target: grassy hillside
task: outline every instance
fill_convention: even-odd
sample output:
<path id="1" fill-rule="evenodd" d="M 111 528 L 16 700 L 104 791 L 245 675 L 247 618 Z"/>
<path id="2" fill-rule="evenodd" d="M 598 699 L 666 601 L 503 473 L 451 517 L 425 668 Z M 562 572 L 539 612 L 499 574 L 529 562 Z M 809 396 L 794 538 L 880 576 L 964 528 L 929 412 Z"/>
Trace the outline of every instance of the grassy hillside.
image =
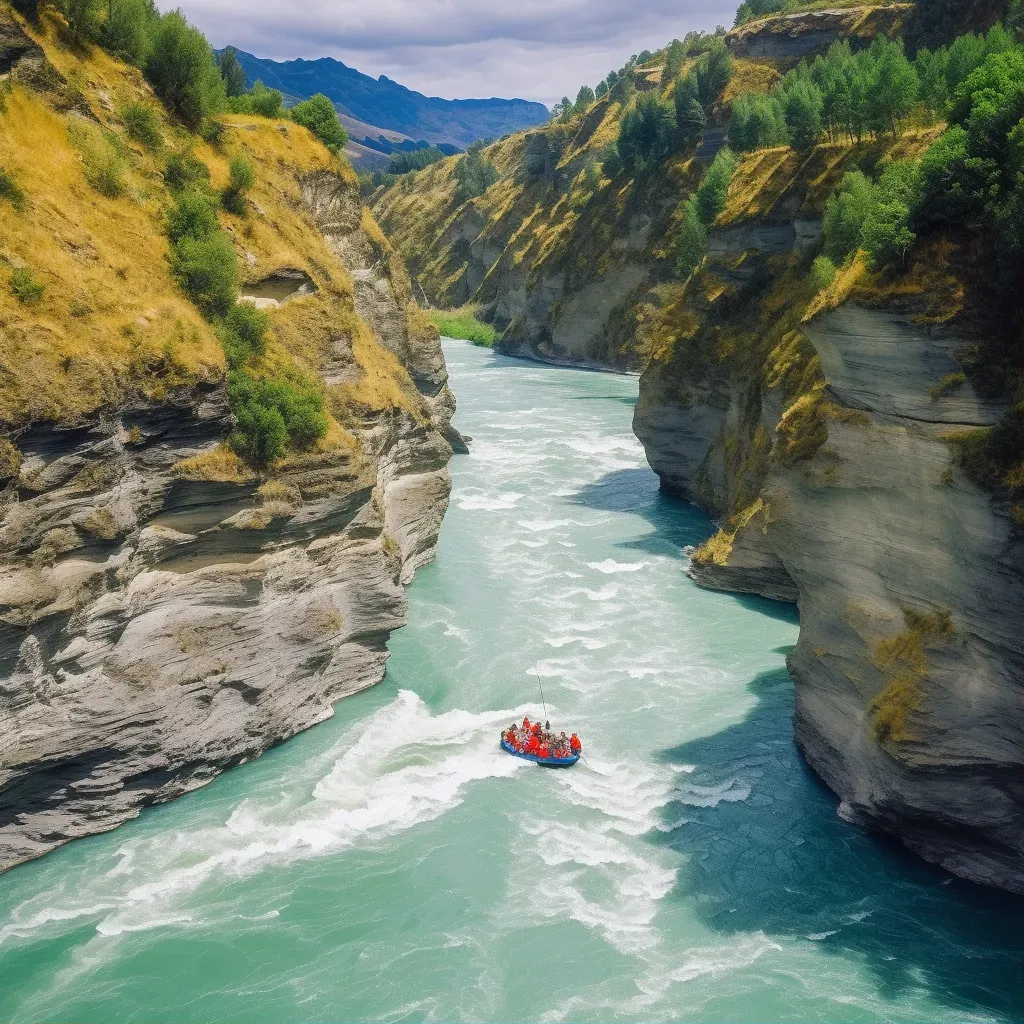
<path id="1" fill-rule="evenodd" d="M 237 369 L 256 381 L 289 381 L 326 417 L 315 447 L 353 449 L 354 439 L 345 427 L 376 411 L 403 407 L 419 415 L 421 401 L 406 370 L 354 311 L 355 284 L 340 254 L 330 248 L 304 201 L 310 182 L 325 174 L 341 195 L 348 194 L 359 227 L 358 183 L 350 167 L 300 125 L 256 116 L 218 115 L 206 141 L 168 113 L 140 72 L 91 43 L 70 41 L 66 20 L 52 8 L 44 9 L 34 25 L 2 5 L 0 26 L 32 60 L 16 65 L 0 97 L 0 424 L 7 432 L 40 422 L 75 424 L 107 407 L 178 400 L 223 383 L 231 354 Z M 184 196 L 199 197 L 215 218 L 209 229 L 228 242 L 227 258 L 240 286 L 286 271 L 306 276 L 313 293 L 274 309 L 259 324 L 252 351 L 238 353 L 237 320 L 196 306 L 167 233 Z M 355 366 L 342 383 L 323 384 L 323 368 L 337 360 L 340 337 L 348 340 Z M 388 245 L 367 216 L 362 237 L 387 261 Z M 237 167 L 248 167 L 253 176 L 243 191 L 231 192 Z M 174 174 L 184 166 L 199 184 L 176 188 Z M 227 450 L 214 471 L 243 471 Z"/>

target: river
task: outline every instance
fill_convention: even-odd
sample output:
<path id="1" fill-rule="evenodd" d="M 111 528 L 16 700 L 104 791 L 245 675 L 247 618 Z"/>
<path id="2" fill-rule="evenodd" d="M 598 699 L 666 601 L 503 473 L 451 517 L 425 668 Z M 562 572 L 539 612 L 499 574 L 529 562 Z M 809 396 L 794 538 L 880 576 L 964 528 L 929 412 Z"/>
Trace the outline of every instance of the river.
<path id="1" fill-rule="evenodd" d="M 396 634 L 384 683 L 338 704 L 336 717 L 196 792 L 111 833 L 80 841 L 0 877 L 0 1021 L 286 1022 L 360 1020 L 1018 1020 L 1024 1017 L 1024 902 L 960 882 L 840 820 L 834 798 L 815 781 L 791 742 L 792 689 L 783 661 L 798 632 L 789 608 L 699 590 L 685 575 L 681 548 L 707 537 L 711 525 L 698 511 L 662 497 L 630 427 L 636 379 L 524 364 L 458 342 L 445 342 L 461 429 L 473 437 L 472 454 L 453 459 L 454 492 L 435 563 L 420 572 L 409 591 L 411 625 Z M 580 730 L 588 762 L 568 771 L 547 771 L 506 756 L 496 746 L 502 725 L 541 710 L 537 671 L 554 727 Z"/>

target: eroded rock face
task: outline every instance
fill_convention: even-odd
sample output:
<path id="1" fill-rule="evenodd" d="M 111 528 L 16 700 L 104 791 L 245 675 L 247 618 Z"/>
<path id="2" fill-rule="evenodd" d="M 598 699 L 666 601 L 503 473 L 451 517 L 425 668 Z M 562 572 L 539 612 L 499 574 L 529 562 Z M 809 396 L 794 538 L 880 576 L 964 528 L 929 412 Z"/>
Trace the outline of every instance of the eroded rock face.
<path id="1" fill-rule="evenodd" d="M 1024 544 L 1004 508 L 955 467 L 944 433 L 993 423 L 1001 412 L 963 384 L 945 394 L 931 389 L 957 366 L 952 354 L 965 342 L 939 333 L 929 335 L 884 313 L 846 306 L 808 325 L 805 332 L 819 354 L 832 398 L 851 413 L 829 422 L 827 441 L 810 461 L 772 467 L 760 492 L 768 513 L 738 533 L 726 565 L 694 566 L 694 575 L 703 584 L 724 589 L 799 600 L 801 637 L 788 663 L 797 687 L 796 738 L 808 761 L 839 796 L 846 816 L 895 835 L 922 856 L 975 881 L 1024 892 L 1024 594 Z M 667 488 L 708 505 L 727 479 L 708 472 L 714 439 L 737 412 L 738 395 L 694 392 L 682 403 L 672 400 L 667 380 L 645 379 L 637 409 L 636 430 Z M 879 726 L 879 704 L 908 670 L 914 672 L 920 690 L 910 689 L 905 726 L 895 735 Z M 945 615 L 951 629 L 913 632 L 914 616 Z M 768 396 L 762 406 L 762 425 L 773 434 L 780 413 Z"/>
<path id="2" fill-rule="evenodd" d="M 795 62 L 826 50 L 839 39 L 848 39 L 854 44 L 866 45 L 879 33 L 892 35 L 901 25 L 904 19 L 914 13 L 915 5 L 911 3 L 897 3 L 884 7 L 867 4 L 855 7 L 840 7 L 789 14 L 776 15 L 752 21 L 732 30 L 727 37 L 728 46 L 737 57 L 757 59 L 762 58 Z"/>
<path id="3" fill-rule="evenodd" d="M 0 870 L 44 853 L 73 838 L 109 829 L 138 814 L 142 806 L 179 796 L 332 714 L 332 703 L 383 678 L 389 633 L 407 620 L 403 585 L 432 555 L 450 491 L 448 430 L 454 406 L 437 335 L 414 332 L 405 313 L 408 283 L 399 267 L 386 274 L 371 261 L 370 243 L 360 230 L 358 194 L 340 179 L 324 174 L 307 183 L 307 203 L 357 280 L 356 312 L 407 368 L 421 392 L 425 414 L 394 411 L 369 417 L 358 431 L 359 450 L 336 449 L 299 458 L 262 493 L 256 479 L 224 482 L 193 479 L 177 465 L 220 444 L 232 427 L 221 389 L 108 411 L 71 431 L 40 427 L 17 438 L 25 459 L 0 496 Z M 340 348 L 330 372 L 355 374 L 350 350 Z"/>

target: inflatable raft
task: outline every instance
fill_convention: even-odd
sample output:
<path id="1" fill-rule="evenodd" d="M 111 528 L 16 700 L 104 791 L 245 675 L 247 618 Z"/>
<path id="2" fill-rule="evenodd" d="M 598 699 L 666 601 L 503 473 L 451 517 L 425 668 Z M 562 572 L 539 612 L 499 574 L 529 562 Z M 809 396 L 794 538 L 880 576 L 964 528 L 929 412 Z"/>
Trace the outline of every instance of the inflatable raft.
<path id="1" fill-rule="evenodd" d="M 574 754 L 566 758 L 557 758 L 551 757 L 543 758 L 536 755 L 518 751 L 513 747 L 502 737 L 500 742 L 503 750 L 512 755 L 545 767 L 558 768 L 566 768 L 575 765 L 579 759 L 580 754 Z"/>

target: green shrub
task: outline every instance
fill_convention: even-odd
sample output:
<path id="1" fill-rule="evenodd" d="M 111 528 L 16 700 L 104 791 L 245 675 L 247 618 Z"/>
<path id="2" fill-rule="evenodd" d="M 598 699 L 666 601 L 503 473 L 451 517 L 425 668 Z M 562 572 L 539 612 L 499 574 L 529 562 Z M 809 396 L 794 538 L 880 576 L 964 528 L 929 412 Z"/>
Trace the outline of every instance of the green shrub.
<path id="1" fill-rule="evenodd" d="M 23 209 L 25 204 L 25 196 L 23 191 L 10 173 L 0 167 L 0 198 L 10 203 L 15 209 L 19 211 Z"/>
<path id="2" fill-rule="evenodd" d="M 208 184 L 210 177 L 209 169 L 205 163 L 190 152 L 171 154 L 166 163 L 164 174 L 166 185 L 173 191 Z"/>
<path id="3" fill-rule="evenodd" d="M 269 315 L 249 302 L 236 302 L 224 318 L 222 338 L 229 365 L 234 368 L 240 366 L 249 356 L 262 354 L 265 349 L 266 337 L 270 321 Z"/>
<path id="4" fill-rule="evenodd" d="M 239 279 L 236 254 L 230 239 L 225 233 L 218 231 L 204 239 L 185 235 L 174 245 L 172 264 L 173 270 L 183 290 L 202 312 L 208 316 L 224 316 L 236 302 L 239 285 Z"/>
<path id="5" fill-rule="evenodd" d="M 256 466 L 263 466 L 283 455 L 286 445 L 306 449 L 327 432 L 328 424 L 322 396 L 300 372 L 292 371 L 279 377 L 257 378 L 243 370 L 232 370 L 228 376 L 228 401 L 238 425 L 231 442 L 236 451 Z"/>
<path id="6" fill-rule="evenodd" d="M 470 341 L 476 346 L 491 347 L 497 339 L 497 332 L 492 326 L 477 319 L 472 309 L 466 309 L 447 311 L 432 309 L 427 312 L 441 335 L 451 338 Z"/>
<path id="7" fill-rule="evenodd" d="M 262 81 L 257 80 L 249 91 L 230 99 L 230 107 L 235 113 L 252 114 L 268 118 L 278 118 L 282 116 L 282 94 L 277 90 L 267 88 Z"/>
<path id="8" fill-rule="evenodd" d="M 145 68 L 151 49 L 151 38 L 157 16 L 155 9 L 149 0 L 107 0 L 107 17 L 100 29 L 100 42 L 106 50 L 126 62 L 140 68 Z"/>
<path id="9" fill-rule="evenodd" d="M 204 239 L 208 238 L 216 232 L 218 227 L 214 202 L 207 192 L 195 188 L 179 191 L 175 198 L 175 203 L 167 217 L 167 234 L 174 245 L 185 238 Z"/>
<path id="10" fill-rule="evenodd" d="M 290 113 L 292 120 L 308 129 L 329 148 L 340 149 L 344 147 L 348 140 L 347 132 L 341 124 L 336 110 L 329 98 L 321 92 L 291 108 Z"/>
<path id="11" fill-rule="evenodd" d="M 201 125 L 199 129 L 200 137 L 206 142 L 212 146 L 219 147 L 223 140 L 226 129 L 224 122 L 217 118 L 207 118 Z"/>
<path id="12" fill-rule="evenodd" d="M 285 453 L 288 437 L 287 427 L 279 410 L 259 404 L 239 406 L 235 413 L 237 425 L 230 439 L 231 447 L 253 466 L 262 467 L 281 458 Z"/>
<path id="13" fill-rule="evenodd" d="M 152 48 L 147 61 L 146 73 L 158 96 L 192 130 L 197 130 L 207 118 L 223 108 L 226 100 L 224 84 L 212 50 L 204 35 L 188 23 L 180 11 L 172 11 L 161 16 L 156 22 L 152 38 Z"/>
<path id="14" fill-rule="evenodd" d="M 158 149 L 162 144 L 162 138 L 159 120 L 154 110 L 149 106 L 140 102 L 133 101 L 125 104 L 121 109 L 121 117 L 129 137 L 139 142 L 150 149 Z"/>
<path id="15" fill-rule="evenodd" d="M 45 292 L 45 286 L 36 280 L 27 268 L 18 268 L 13 271 L 10 280 L 10 290 L 14 297 L 21 303 L 27 305 L 35 305 L 41 301 Z"/>
<path id="16" fill-rule="evenodd" d="M 692 198 L 686 203 L 676 245 L 676 265 L 678 273 L 686 280 L 704 263 L 708 250 L 708 238 L 706 229 L 695 202 Z"/>
<path id="17" fill-rule="evenodd" d="M 811 269 L 811 280 L 817 291 L 821 291 L 831 286 L 837 277 L 838 271 L 836 266 L 828 256 L 823 255 L 817 257 L 813 262 Z"/>
<path id="18" fill-rule="evenodd" d="M 245 194 L 251 188 L 255 181 L 255 168 L 251 161 L 244 155 L 238 155 L 231 160 L 229 171 L 229 183 L 222 193 L 221 202 L 224 208 L 229 212 L 239 216 L 244 216 L 249 212 Z"/>
<path id="19" fill-rule="evenodd" d="M 937 384 L 929 388 L 929 393 L 933 401 L 937 401 L 952 394 L 967 382 L 966 374 L 962 371 L 956 371 L 945 375 Z"/>

